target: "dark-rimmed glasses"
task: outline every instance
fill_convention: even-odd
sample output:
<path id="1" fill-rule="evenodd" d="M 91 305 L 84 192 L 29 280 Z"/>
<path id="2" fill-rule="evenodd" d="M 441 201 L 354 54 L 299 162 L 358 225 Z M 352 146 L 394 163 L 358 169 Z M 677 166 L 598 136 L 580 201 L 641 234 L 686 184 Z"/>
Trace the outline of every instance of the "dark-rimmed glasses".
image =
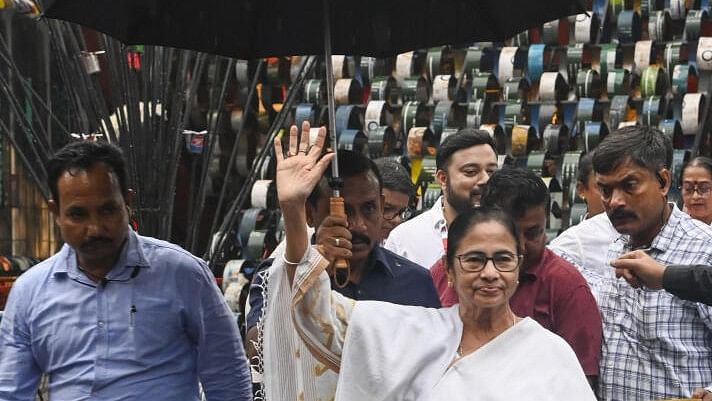
<path id="1" fill-rule="evenodd" d="M 398 216 L 404 221 L 410 218 L 413 214 L 413 210 L 409 207 L 405 207 L 401 209 L 397 209 L 386 206 L 383 212 L 383 218 L 387 220 L 392 220 Z"/>
<path id="2" fill-rule="evenodd" d="M 709 196 L 712 191 L 712 183 L 706 182 L 702 182 L 704 183 L 699 183 L 695 184 L 687 183 L 683 184 L 680 188 L 684 195 L 693 195 L 696 191 L 701 197 L 705 197 Z"/>
<path id="3" fill-rule="evenodd" d="M 522 259 L 522 255 L 516 254 L 509 252 L 498 252 L 491 256 L 487 256 L 486 254 L 479 252 L 470 252 L 456 256 L 462 270 L 468 272 L 478 272 L 483 270 L 487 263 L 491 260 L 496 270 L 503 272 L 512 272 L 518 268 Z"/>

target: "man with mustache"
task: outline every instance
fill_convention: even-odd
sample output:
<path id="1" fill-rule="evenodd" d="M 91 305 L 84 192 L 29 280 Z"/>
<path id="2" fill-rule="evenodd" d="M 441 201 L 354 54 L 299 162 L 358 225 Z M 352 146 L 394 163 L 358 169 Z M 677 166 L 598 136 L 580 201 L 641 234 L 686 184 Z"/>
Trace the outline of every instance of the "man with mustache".
<path id="1" fill-rule="evenodd" d="M 316 230 L 311 241 L 321 248 L 321 253 L 332 262 L 338 257 L 349 260 L 351 273 L 345 286 L 337 285 L 335 278 L 331 277 L 332 288 L 350 298 L 360 300 L 379 300 L 398 304 L 431 307 L 440 307 L 439 299 L 428 270 L 380 246 L 384 199 L 382 192 L 382 181 L 376 164 L 362 154 L 341 149 L 337 153 L 340 174 L 343 184 L 341 192 L 345 205 L 346 217 L 330 216 L 330 199 L 332 192 L 329 182 L 331 178 L 331 169 L 327 169 L 325 175 L 311 193 L 305 204 L 307 223 Z M 278 263 L 285 262 L 279 258 L 284 249 L 280 246 L 274 251 L 275 259 L 269 259 L 262 264 L 251 285 L 248 302 L 250 307 L 246 320 L 248 344 L 248 354 L 254 366 L 260 364 L 261 358 L 260 351 L 264 351 L 264 347 L 260 342 L 260 330 L 265 321 L 270 319 L 270 302 L 277 303 L 281 302 L 269 299 L 269 294 L 264 291 L 269 284 L 269 271 Z M 329 369 L 320 370 L 318 362 L 308 353 L 300 353 L 299 359 L 304 363 L 312 363 L 320 374 L 305 371 L 295 372 L 283 372 L 285 382 L 298 383 L 299 389 L 294 391 L 303 395 L 306 401 L 316 401 L 312 394 L 323 394 L 322 400 L 334 397 L 338 375 Z M 271 394 L 271 399 L 293 399 L 291 385 L 282 385 L 279 395 Z M 296 145 L 296 127 L 292 127 L 290 143 Z M 289 320 L 281 329 L 286 333 L 293 329 Z M 309 132 L 309 126 L 306 122 L 301 132 Z M 297 154 L 295 148 L 290 154 Z"/>
<path id="2" fill-rule="evenodd" d="M 137 234 L 129 226 L 129 205 L 133 194 L 127 185 L 126 162 L 119 148 L 107 143 L 82 141 L 70 144 L 57 152 L 47 165 L 48 182 L 52 195 L 49 205 L 66 245 L 58 253 L 24 273 L 13 286 L 0 327 L 0 399 L 7 401 L 33 400 L 42 373 L 49 377 L 49 395 L 56 400 L 199 400 L 199 382 L 209 400 L 251 400 L 250 376 L 234 316 L 229 310 L 206 263 L 173 244 Z"/>
<path id="3" fill-rule="evenodd" d="M 492 175 L 482 197 L 482 206 L 498 206 L 512 216 L 517 229 L 524 259 L 521 266 L 517 290 L 510 300 L 510 306 L 517 315 L 531 317 L 544 327 L 557 334 L 567 341 L 576 354 L 589 381 L 593 384 L 598 374 L 602 326 L 597 304 L 585 280 L 573 265 L 546 248 L 546 220 L 549 197 L 548 190 L 542 179 L 530 170 L 510 167 L 498 171 Z M 458 302 L 457 295 L 447 277 L 444 266 L 440 261 L 430 270 L 440 294 L 443 306 L 449 306 Z"/>
<path id="4" fill-rule="evenodd" d="M 625 280 L 616 278 L 613 268 L 593 270 L 582 268 L 582 272 L 591 285 L 600 307 L 604 326 L 601 361 L 599 397 L 603 400 L 628 400 L 689 398 L 694 390 L 712 385 L 712 308 L 703 304 L 684 301 L 665 291 L 631 287 Z M 597 147 L 593 160 L 593 166 L 605 209 L 614 227 L 621 235 L 608 249 L 608 260 L 612 260 L 632 250 L 642 250 L 658 262 L 673 270 L 678 265 L 712 265 L 712 228 L 693 218 L 666 201 L 672 180 L 670 170 L 673 152 L 671 138 L 656 129 L 640 126 L 631 126 L 612 132 Z"/>
<path id="5" fill-rule="evenodd" d="M 436 155 L 436 178 L 443 194 L 429 210 L 393 229 L 386 241 L 385 247 L 390 250 L 422 266 L 429 268 L 445 254 L 447 227 L 460 212 L 479 204 L 482 192 L 490 176 L 497 168 L 497 156 L 493 140 L 486 131 L 467 128 L 461 130 L 442 141 Z"/>

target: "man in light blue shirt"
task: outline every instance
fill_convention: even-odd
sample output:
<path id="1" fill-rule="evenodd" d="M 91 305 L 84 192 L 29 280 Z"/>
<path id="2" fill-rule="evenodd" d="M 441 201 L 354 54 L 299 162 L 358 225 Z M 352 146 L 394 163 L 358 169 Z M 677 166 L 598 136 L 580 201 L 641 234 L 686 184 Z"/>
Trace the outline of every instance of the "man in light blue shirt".
<path id="1" fill-rule="evenodd" d="M 53 197 L 50 206 L 66 243 L 60 252 L 23 274 L 13 286 L 0 327 L 0 401 L 33 401 L 41 373 L 49 374 L 49 397 L 54 400 L 199 400 L 199 381 L 209 400 L 251 400 L 250 376 L 235 320 L 222 297 L 207 264 L 176 245 L 136 234 L 128 225 L 128 207 L 132 194 L 127 188 L 125 162 L 119 149 L 106 143 L 76 142 L 60 150 L 48 164 L 48 175 Z"/>

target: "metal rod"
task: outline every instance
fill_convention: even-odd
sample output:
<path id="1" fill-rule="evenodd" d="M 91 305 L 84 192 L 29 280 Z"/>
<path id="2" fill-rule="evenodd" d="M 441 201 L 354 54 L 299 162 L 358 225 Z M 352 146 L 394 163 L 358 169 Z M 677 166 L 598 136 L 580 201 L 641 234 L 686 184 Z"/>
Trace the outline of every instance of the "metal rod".
<path id="1" fill-rule="evenodd" d="M 245 107 L 243 107 L 243 113 L 239 128 L 235 137 L 234 143 L 227 166 L 228 166 L 228 172 L 234 165 L 236 157 L 237 157 L 239 140 L 244 133 L 243 132 L 247 118 L 251 110 L 250 106 L 254 97 L 255 89 L 259 79 L 264 63 L 264 59 L 261 59 L 257 65 L 255 73 L 251 82 L 246 100 Z M 227 173 L 223 182 L 214 215 L 210 230 L 210 233 L 214 233 L 217 227 L 218 221 L 230 180 L 230 175 Z"/>
<path id="2" fill-rule="evenodd" d="M 324 35 L 325 71 L 327 86 L 327 98 L 329 122 L 329 133 L 331 137 L 332 149 L 336 153 L 338 146 L 336 131 L 335 110 L 334 87 L 334 80 L 332 66 L 332 56 L 331 41 L 329 0 L 323 0 L 324 20 Z M 338 160 L 335 156 L 331 161 L 332 178 L 339 178 L 339 173 Z M 333 197 L 340 197 L 340 188 L 332 184 Z"/>
<path id="3" fill-rule="evenodd" d="M 240 211 L 246 200 L 252 186 L 262 168 L 267 157 L 273 150 L 273 146 L 270 146 L 282 126 L 294 103 L 306 77 L 313 68 L 315 64 L 315 57 L 308 57 L 302 65 L 296 80 L 292 83 L 282 108 L 275 119 L 270 128 L 266 144 L 256 157 L 249 175 L 243 183 L 238 194 L 225 217 L 218 231 L 222 234 L 214 252 L 211 252 L 210 247 L 206 252 L 204 258 L 209 260 L 209 266 L 213 266 L 217 256 L 223 249 L 227 235 L 226 233 L 236 224 Z"/>

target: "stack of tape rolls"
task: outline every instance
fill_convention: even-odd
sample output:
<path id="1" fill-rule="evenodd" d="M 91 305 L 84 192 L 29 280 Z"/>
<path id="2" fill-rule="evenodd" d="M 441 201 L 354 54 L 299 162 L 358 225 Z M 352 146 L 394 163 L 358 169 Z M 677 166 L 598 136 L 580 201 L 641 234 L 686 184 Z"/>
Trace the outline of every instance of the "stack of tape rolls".
<path id="1" fill-rule="evenodd" d="M 365 152 L 371 157 L 402 157 L 412 162 L 417 181 L 419 172 L 428 170 L 442 140 L 466 127 L 486 130 L 492 137 L 500 160 L 507 159 L 545 175 L 555 175 L 563 185 L 564 198 L 559 205 L 565 209 L 562 228 L 575 222 L 583 204 L 575 195 L 575 166 L 581 153 L 592 151 L 611 131 L 627 125 L 653 126 L 672 138 L 675 151 L 706 152 L 710 93 L 712 89 L 712 28 L 709 21 L 709 2 L 682 0 L 593 0 L 587 13 L 548 22 L 498 43 L 477 43 L 469 47 L 445 46 L 416 50 L 388 58 L 332 56 L 337 108 L 336 122 L 340 148 Z M 326 87 L 323 79 L 306 79 L 301 97 L 292 111 L 296 125 L 308 120 L 313 126 L 325 124 Z M 293 73 L 305 58 L 271 60 L 262 80 L 262 103 L 280 101 L 275 86 L 295 79 Z M 247 130 L 238 144 L 251 151 L 237 153 L 237 173 L 248 176 L 257 139 Z M 265 181 L 253 186 L 254 205 L 269 211 L 273 203 L 263 195 L 271 178 L 268 167 L 261 175 Z M 251 80 L 250 63 L 238 62 L 235 73 L 242 91 Z M 243 119 L 242 110 L 250 110 L 239 102 L 230 108 L 230 124 L 236 133 Z M 426 190 L 428 182 L 416 182 L 421 189 L 421 205 L 430 205 L 439 194 L 439 187 Z M 314 139 L 317 131 L 311 130 L 309 138 Z M 260 108 L 272 112 L 271 104 Z M 557 220 L 547 228 L 557 227 Z"/>

